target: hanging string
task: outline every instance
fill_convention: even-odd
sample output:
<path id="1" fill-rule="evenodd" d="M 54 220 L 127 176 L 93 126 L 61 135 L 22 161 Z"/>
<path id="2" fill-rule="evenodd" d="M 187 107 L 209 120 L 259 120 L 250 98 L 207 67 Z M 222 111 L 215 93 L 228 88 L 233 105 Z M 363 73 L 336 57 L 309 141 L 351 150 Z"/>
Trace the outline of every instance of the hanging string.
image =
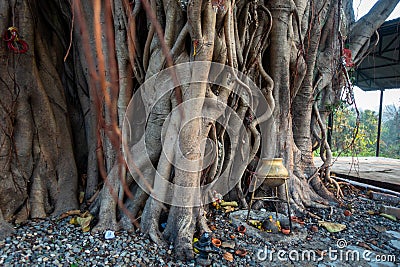
<path id="1" fill-rule="evenodd" d="M 23 40 L 19 37 L 18 30 L 15 26 L 15 11 L 17 3 L 17 1 L 13 1 L 12 5 L 11 3 L 12 26 L 11 26 L 4 32 L 3 39 L 7 44 L 8 49 L 13 52 L 17 54 L 22 54 L 27 52 L 29 48 L 28 44 Z"/>
<path id="2" fill-rule="evenodd" d="M 17 1 L 11 1 L 13 2 L 11 10 L 12 14 L 12 24 L 14 27 L 15 23 L 15 8 L 16 10 Z"/>

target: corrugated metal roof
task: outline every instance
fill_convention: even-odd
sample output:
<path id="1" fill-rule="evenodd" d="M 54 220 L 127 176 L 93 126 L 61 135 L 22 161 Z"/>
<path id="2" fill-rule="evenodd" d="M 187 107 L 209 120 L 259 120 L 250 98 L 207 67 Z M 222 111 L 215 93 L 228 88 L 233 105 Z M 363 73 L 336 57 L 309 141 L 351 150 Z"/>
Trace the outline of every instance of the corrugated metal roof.
<path id="1" fill-rule="evenodd" d="M 376 47 L 371 47 L 372 51 L 361 63 L 358 67 L 355 75 L 356 80 L 355 85 L 366 91 L 393 89 L 400 88 L 400 18 L 398 18 L 393 20 L 387 21 L 378 29 L 379 37 L 379 41 Z M 371 38 L 371 44 L 376 44 L 376 35 Z"/>

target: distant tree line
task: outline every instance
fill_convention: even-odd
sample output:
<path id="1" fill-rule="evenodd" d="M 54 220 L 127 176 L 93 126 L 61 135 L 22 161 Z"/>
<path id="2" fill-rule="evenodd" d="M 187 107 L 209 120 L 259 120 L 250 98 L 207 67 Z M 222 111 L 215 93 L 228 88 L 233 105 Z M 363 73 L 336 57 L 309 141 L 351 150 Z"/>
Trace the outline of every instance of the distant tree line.
<path id="1" fill-rule="evenodd" d="M 371 110 L 361 110 L 357 112 L 355 108 L 343 103 L 335 110 L 334 114 L 332 136 L 332 149 L 333 155 L 348 156 L 375 156 L 378 127 L 378 113 Z M 392 158 L 400 158 L 400 106 L 389 105 L 384 107 L 381 129 L 380 150 L 380 156 Z"/>

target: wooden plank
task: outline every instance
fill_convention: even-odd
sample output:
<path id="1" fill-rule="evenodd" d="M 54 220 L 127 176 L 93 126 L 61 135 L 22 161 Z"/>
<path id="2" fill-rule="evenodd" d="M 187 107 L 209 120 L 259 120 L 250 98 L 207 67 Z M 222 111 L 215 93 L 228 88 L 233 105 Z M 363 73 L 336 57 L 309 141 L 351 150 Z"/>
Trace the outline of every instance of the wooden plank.
<path id="1" fill-rule="evenodd" d="M 340 176 L 354 179 L 365 183 L 376 184 L 383 183 L 388 184 L 390 190 L 390 185 L 394 185 L 395 189 L 400 188 L 400 159 L 395 159 L 380 157 L 338 157 L 334 162 L 332 168 L 332 172 Z M 319 158 L 314 158 L 315 166 L 321 166 L 323 161 Z"/>

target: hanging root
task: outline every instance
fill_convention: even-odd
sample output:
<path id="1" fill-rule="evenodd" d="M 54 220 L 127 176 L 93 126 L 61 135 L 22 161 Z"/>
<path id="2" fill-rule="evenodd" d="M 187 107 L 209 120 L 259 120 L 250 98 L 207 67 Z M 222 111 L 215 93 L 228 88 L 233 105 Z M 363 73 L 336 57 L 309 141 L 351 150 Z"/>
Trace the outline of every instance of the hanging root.
<path id="1" fill-rule="evenodd" d="M 206 217 L 206 213 L 203 207 L 200 207 L 199 210 L 199 215 L 197 219 L 197 227 L 199 231 L 200 235 L 201 234 L 205 232 L 211 232 L 210 228 L 208 226 Z"/>
<path id="2" fill-rule="evenodd" d="M 323 176 L 326 182 L 329 183 L 333 184 L 336 188 L 336 197 L 339 199 L 344 197 L 343 193 L 340 186 L 335 180 L 331 179 L 330 174 L 330 170 L 332 163 L 332 155 L 330 147 L 328 143 L 327 138 L 326 129 L 324 123 L 323 124 L 318 108 L 317 103 L 316 101 L 313 105 L 313 113 L 321 131 L 321 148 L 320 146 L 321 152 L 321 158 L 323 159 L 324 163 L 322 167 L 324 175 Z"/>

